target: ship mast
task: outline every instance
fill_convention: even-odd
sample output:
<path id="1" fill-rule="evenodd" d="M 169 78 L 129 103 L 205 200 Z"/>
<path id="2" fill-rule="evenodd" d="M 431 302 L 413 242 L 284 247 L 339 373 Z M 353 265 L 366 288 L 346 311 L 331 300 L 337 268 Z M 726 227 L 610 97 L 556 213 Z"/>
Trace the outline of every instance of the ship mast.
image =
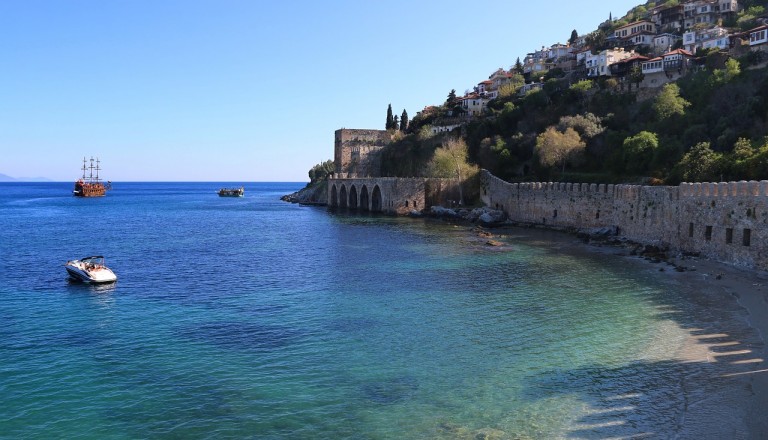
<path id="1" fill-rule="evenodd" d="M 96 176 L 95 181 L 98 183 L 100 181 L 99 176 L 100 165 L 99 167 L 100 161 L 98 157 L 96 159 L 96 169 L 95 167 L 96 172 Z"/>
<path id="2" fill-rule="evenodd" d="M 89 181 L 93 181 L 93 174 L 94 164 L 93 166 L 94 159 L 92 156 L 90 160 L 89 173 Z"/>
<path id="3" fill-rule="evenodd" d="M 86 157 L 84 157 L 83 161 L 83 165 L 82 169 L 83 173 L 82 179 L 85 180 L 86 178 Z"/>

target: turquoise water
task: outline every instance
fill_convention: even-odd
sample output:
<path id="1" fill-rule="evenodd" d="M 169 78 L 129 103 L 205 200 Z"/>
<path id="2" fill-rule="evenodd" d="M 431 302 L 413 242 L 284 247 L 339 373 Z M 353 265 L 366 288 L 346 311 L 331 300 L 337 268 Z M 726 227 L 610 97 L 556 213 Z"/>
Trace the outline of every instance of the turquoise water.
<path id="1" fill-rule="evenodd" d="M 105 199 L 72 198 L 70 184 L 0 184 L 0 437 L 111 439 L 156 438 L 341 438 L 368 439 L 411 438 L 602 438 L 619 436 L 673 434 L 687 408 L 685 385 L 708 371 L 709 365 L 680 362 L 676 357 L 690 330 L 710 318 L 697 306 L 675 298 L 669 284 L 648 277 L 647 263 L 632 263 L 607 253 L 581 252 L 563 235 L 514 229 L 497 238 L 506 246 L 490 247 L 467 227 L 410 219 L 350 215 L 280 202 L 277 197 L 300 188 L 300 184 L 247 183 L 244 199 L 216 197 L 217 183 L 118 183 Z M 94 287 L 67 281 L 64 261 L 101 253 L 119 278 L 114 286 Z"/>

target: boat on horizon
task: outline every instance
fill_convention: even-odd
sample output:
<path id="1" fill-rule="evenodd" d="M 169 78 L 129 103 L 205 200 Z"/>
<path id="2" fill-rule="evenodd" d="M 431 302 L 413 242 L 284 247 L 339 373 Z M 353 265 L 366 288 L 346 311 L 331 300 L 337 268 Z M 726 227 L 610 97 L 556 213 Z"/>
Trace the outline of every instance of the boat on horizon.
<path id="1" fill-rule="evenodd" d="M 72 279 L 87 283 L 98 284 L 115 282 L 117 278 L 113 271 L 106 266 L 104 256 L 91 256 L 76 260 L 70 260 L 65 263 L 65 268 Z"/>
<path id="2" fill-rule="evenodd" d="M 238 188 L 220 188 L 217 192 L 220 197 L 244 197 L 244 187 L 242 186 Z"/>
<path id="3" fill-rule="evenodd" d="M 82 177 L 76 181 L 74 186 L 73 195 L 77 197 L 98 197 L 105 196 L 107 190 L 111 189 L 111 181 L 108 181 L 106 186 L 101 180 L 99 176 L 100 166 L 100 162 L 98 158 L 95 159 L 91 157 L 90 162 L 90 166 L 87 165 L 87 160 L 84 156 L 82 169 L 83 173 Z M 86 175 L 87 170 L 90 172 Z M 94 161 L 96 165 L 94 167 Z"/>

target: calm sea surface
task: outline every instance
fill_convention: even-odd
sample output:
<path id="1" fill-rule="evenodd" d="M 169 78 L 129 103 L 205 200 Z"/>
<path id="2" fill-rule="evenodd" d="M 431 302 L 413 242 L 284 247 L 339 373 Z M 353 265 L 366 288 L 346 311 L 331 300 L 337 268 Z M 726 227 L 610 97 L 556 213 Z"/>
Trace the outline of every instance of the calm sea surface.
<path id="1" fill-rule="evenodd" d="M 418 439 L 467 438 L 598 438 L 639 435 L 669 437 L 684 416 L 691 382 L 709 368 L 675 360 L 691 328 L 713 319 L 695 305 L 676 299 L 670 287 L 648 276 L 647 264 L 599 253 L 581 252 L 563 235 L 522 230 L 499 237 L 506 247 L 490 247 L 467 227 L 402 218 L 345 215 L 281 202 L 279 196 L 300 188 L 303 184 L 247 183 L 245 198 L 218 198 L 216 183 L 117 183 L 106 198 L 88 199 L 72 198 L 70 183 L 0 184 L 0 437 L 33 439 L 240 438 Z M 113 286 L 93 287 L 68 281 L 63 265 L 68 259 L 101 254 L 119 278 Z"/>

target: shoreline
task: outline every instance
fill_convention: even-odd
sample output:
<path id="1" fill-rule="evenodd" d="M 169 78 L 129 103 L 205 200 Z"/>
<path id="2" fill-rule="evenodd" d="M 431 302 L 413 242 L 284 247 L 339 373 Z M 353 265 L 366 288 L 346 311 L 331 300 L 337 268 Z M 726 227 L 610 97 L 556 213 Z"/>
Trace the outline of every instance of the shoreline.
<path id="1" fill-rule="evenodd" d="M 687 407 L 677 427 L 670 427 L 670 438 L 711 438 L 716 432 L 715 438 L 768 438 L 768 419 L 763 414 L 768 405 L 768 300 L 768 272 L 738 267 L 696 256 L 680 256 L 661 258 L 657 255 L 644 255 L 634 252 L 640 244 L 618 240 L 586 240 L 573 232 L 547 228 L 513 225 L 490 228 L 471 225 L 470 233 L 490 246 L 497 239 L 514 237 L 516 230 L 562 235 L 562 242 L 555 236 L 556 241 L 569 251 L 614 255 L 638 267 L 645 275 L 671 287 L 679 298 L 692 304 L 696 312 L 708 314 L 708 321 L 691 327 L 684 326 L 673 317 L 680 311 L 660 310 L 660 314 L 671 316 L 670 320 L 686 329 L 689 335 L 679 351 L 671 357 L 682 365 L 694 365 L 689 383 L 684 384 Z"/>

